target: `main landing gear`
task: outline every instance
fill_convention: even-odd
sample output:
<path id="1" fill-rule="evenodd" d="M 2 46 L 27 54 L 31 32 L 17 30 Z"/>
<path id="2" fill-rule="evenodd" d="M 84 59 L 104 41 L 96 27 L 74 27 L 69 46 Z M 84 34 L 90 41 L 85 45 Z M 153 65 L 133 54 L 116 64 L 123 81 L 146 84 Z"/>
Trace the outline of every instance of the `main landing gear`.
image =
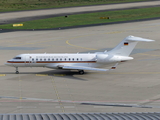
<path id="1" fill-rule="evenodd" d="M 79 70 L 79 74 L 83 75 L 84 74 L 84 70 Z"/>
<path id="2" fill-rule="evenodd" d="M 16 72 L 14 73 L 19 74 L 18 67 L 16 67 Z"/>

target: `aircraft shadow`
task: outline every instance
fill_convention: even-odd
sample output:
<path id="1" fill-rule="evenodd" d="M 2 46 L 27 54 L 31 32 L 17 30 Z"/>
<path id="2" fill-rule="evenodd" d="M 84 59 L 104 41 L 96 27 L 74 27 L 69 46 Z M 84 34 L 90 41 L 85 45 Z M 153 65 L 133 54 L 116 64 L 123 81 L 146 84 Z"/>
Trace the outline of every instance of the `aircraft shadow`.
<path id="1" fill-rule="evenodd" d="M 72 79 L 80 80 L 87 81 L 86 79 L 83 79 L 79 77 L 75 77 L 75 75 L 78 76 L 84 76 L 82 75 L 80 75 L 77 71 L 63 70 L 49 70 L 51 71 L 40 72 L 36 74 L 48 74 L 48 76 L 59 77 L 67 78 Z M 85 72 L 84 75 L 87 74 L 90 74 L 87 72 Z"/>
<path id="2" fill-rule="evenodd" d="M 80 78 L 80 76 L 82 76 L 86 74 L 90 74 L 87 72 L 86 72 L 82 75 L 79 74 L 78 71 L 63 70 L 48 70 L 50 71 L 36 72 L 20 72 L 19 75 L 28 74 L 28 75 L 31 74 L 36 74 L 38 76 L 45 76 L 46 74 L 46 76 L 61 77 L 70 79 L 74 79 L 79 80 L 86 81 L 88 80 Z M 1 76 L 3 74 L 7 75 L 8 74 L 15 74 L 16 76 L 16 73 L 14 72 L 0 72 Z M 75 75 L 78 76 L 78 77 L 73 76 Z"/>

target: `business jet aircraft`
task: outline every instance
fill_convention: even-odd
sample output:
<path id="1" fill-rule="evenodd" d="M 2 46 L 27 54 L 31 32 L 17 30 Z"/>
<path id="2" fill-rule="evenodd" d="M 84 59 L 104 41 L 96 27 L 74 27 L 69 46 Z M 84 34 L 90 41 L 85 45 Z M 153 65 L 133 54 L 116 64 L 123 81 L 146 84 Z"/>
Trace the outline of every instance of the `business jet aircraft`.
<path id="1" fill-rule="evenodd" d="M 84 70 L 103 71 L 107 71 L 115 69 L 119 62 L 123 62 L 126 61 L 134 59 L 132 58 L 134 57 L 129 57 L 130 54 L 138 42 L 143 41 L 148 42 L 155 41 L 153 40 L 147 39 L 139 37 L 132 36 L 128 36 L 114 48 L 111 50 L 107 52 L 108 51 L 92 53 L 79 54 L 81 53 L 71 54 L 45 54 L 47 53 L 41 54 L 22 54 L 18 55 L 12 59 L 8 60 L 5 64 L 16 68 L 16 74 L 19 74 L 18 67 L 45 67 L 55 69 L 61 69 L 74 70 L 78 70 L 79 72 L 79 74 L 84 74 Z M 109 69 L 103 69 L 97 67 L 103 67 L 108 64 L 112 64 L 110 63 L 114 63 L 115 65 Z"/>

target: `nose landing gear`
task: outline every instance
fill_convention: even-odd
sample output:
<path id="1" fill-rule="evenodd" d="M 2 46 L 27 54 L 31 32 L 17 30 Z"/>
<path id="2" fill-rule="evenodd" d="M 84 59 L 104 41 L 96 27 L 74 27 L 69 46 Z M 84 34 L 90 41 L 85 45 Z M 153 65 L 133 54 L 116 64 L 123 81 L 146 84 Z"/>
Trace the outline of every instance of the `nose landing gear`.
<path id="1" fill-rule="evenodd" d="M 16 72 L 14 73 L 19 74 L 18 67 L 16 67 Z"/>

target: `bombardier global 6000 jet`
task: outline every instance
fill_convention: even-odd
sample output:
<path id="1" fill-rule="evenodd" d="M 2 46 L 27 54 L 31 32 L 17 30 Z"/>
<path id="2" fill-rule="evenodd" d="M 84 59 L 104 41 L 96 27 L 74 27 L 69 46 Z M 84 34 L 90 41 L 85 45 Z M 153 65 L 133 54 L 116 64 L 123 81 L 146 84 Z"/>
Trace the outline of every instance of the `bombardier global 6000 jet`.
<path id="1" fill-rule="evenodd" d="M 16 68 L 16 74 L 19 74 L 18 67 L 45 67 L 53 69 L 78 70 L 79 72 L 79 74 L 84 74 L 84 70 L 103 71 L 107 71 L 115 69 L 118 63 L 126 61 L 131 60 L 134 58 L 129 56 L 134 48 L 138 42 L 142 41 L 143 42 L 151 42 L 155 40 L 152 40 L 139 37 L 131 36 L 129 36 L 123 39 L 116 47 L 109 51 L 100 52 L 90 53 L 84 53 L 66 54 L 68 53 L 60 54 L 50 54 L 46 53 L 40 54 L 22 54 L 18 55 L 12 59 L 8 60 L 5 64 Z M 111 63 L 115 65 L 109 69 L 101 69 L 106 65 Z"/>

